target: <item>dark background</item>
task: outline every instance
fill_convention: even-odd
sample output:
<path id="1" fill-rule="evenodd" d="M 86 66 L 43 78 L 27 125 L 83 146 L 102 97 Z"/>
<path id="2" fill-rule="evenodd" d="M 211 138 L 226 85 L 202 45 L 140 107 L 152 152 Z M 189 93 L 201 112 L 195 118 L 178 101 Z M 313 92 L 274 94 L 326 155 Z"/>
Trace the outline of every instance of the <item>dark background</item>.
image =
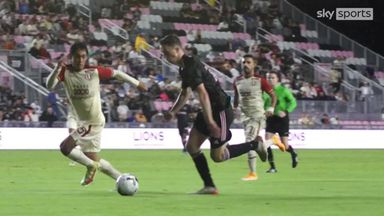
<path id="1" fill-rule="evenodd" d="M 372 50 L 384 56 L 384 1 L 380 0 L 306 0 L 287 0 L 292 4 L 312 17 L 331 27 Z M 334 10 L 339 7 L 344 8 L 373 8 L 374 17 L 373 20 L 367 21 L 337 21 L 334 17 L 330 20 L 326 18 L 317 18 L 317 11 L 324 8 L 327 10 Z"/>

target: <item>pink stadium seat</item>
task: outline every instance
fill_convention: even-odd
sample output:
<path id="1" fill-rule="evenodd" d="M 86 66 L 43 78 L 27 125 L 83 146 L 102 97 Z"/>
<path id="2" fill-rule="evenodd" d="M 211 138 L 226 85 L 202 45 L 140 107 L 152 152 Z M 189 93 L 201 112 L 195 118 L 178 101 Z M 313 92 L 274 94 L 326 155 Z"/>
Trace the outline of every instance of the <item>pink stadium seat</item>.
<path id="1" fill-rule="evenodd" d="M 305 45 L 304 49 L 306 50 L 311 49 L 312 45 L 312 43 L 305 43 Z"/>
<path id="2" fill-rule="evenodd" d="M 188 30 L 193 30 L 192 24 L 184 23 L 183 22 L 182 27 L 183 29 Z"/>
<path id="3" fill-rule="evenodd" d="M 353 59 L 354 55 L 353 51 L 348 51 L 348 56 L 346 57 L 352 57 Z"/>
<path id="4" fill-rule="evenodd" d="M 161 101 L 163 110 L 169 110 L 172 105 L 172 102 L 167 101 L 163 101 L 162 103 Z"/>
<path id="5" fill-rule="evenodd" d="M 335 50 L 331 50 L 331 56 L 336 58 L 337 56 L 336 51 Z"/>
<path id="6" fill-rule="evenodd" d="M 24 36 L 15 36 L 14 39 L 17 44 L 23 44 L 25 41 Z"/>
<path id="7" fill-rule="evenodd" d="M 191 7 L 192 11 L 196 11 L 200 6 L 199 4 L 195 3 L 190 5 L 192 6 Z"/>
<path id="8" fill-rule="evenodd" d="M 174 23 L 174 29 L 176 30 L 180 30 L 180 23 Z"/>
<path id="9" fill-rule="evenodd" d="M 212 31 L 216 31 L 217 27 L 216 25 L 208 25 L 208 29 L 210 29 Z"/>
<path id="10" fill-rule="evenodd" d="M 164 111 L 162 109 L 162 105 L 160 101 L 154 101 L 154 105 L 155 109 L 159 112 Z"/>
<path id="11" fill-rule="evenodd" d="M 142 14 L 145 15 L 149 15 L 150 13 L 150 9 L 148 8 L 140 8 Z"/>
<path id="12" fill-rule="evenodd" d="M 88 28 L 88 29 L 90 32 L 94 32 L 95 31 L 95 27 L 93 25 L 89 25 Z"/>

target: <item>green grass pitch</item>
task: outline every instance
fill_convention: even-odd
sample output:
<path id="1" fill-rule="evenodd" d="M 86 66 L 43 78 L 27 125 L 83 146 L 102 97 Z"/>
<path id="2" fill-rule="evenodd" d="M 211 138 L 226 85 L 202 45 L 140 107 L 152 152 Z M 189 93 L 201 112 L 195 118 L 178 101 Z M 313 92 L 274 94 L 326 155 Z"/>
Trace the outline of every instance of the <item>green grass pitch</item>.
<path id="1" fill-rule="evenodd" d="M 276 215 L 293 216 L 320 215 L 328 216 L 332 215 L 343 216 L 359 215 L 380 216 L 384 215 L 384 150 L 299 150 L 300 163 L 296 169 L 291 169 L 289 154 L 274 151 L 278 169 L 277 174 L 266 174 L 268 164 L 258 161 L 259 181 L 243 182 L 239 179 L 247 173 L 246 155 L 220 164 L 209 161 L 214 180 L 221 194 L 217 196 L 206 195 L 202 196 L 187 194 L 201 188 L 202 183 L 189 156 L 175 150 L 102 150 L 101 155 L 123 172 L 130 172 L 138 176 L 140 185 L 139 193 L 132 197 L 119 196 L 114 190 L 114 181 L 98 172 L 93 184 L 83 188 L 79 184 L 85 170 L 81 165 L 69 166 L 68 161 L 57 151 L 0 151 L 0 216 L 114 216 L 118 215 L 131 216 L 173 216 L 209 216 L 213 215 L 228 216 L 252 215 L 272 216 Z M 206 149 L 205 154 L 210 157 Z"/>

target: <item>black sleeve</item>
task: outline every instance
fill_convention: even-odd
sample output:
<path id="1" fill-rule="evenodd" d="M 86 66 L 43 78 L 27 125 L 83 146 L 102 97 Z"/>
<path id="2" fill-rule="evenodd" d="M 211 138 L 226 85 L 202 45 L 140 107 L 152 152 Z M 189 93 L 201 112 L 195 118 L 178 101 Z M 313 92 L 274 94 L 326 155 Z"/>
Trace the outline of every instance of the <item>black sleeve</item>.
<path id="1" fill-rule="evenodd" d="M 188 74 L 190 74 L 191 81 L 190 82 L 190 87 L 194 90 L 196 89 L 198 85 L 199 85 L 204 82 L 203 81 L 202 77 L 204 67 L 203 69 L 201 65 L 202 64 L 194 63 L 193 66 L 188 69 Z"/>

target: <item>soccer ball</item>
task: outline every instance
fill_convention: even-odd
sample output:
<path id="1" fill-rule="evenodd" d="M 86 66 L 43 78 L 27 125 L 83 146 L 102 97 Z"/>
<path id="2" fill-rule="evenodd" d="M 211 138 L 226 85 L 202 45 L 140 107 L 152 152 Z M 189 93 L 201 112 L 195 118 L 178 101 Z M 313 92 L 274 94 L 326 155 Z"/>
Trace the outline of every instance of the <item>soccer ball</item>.
<path id="1" fill-rule="evenodd" d="M 117 191 L 120 195 L 127 196 L 132 196 L 138 191 L 139 187 L 139 185 L 137 177 L 131 174 L 127 173 L 125 173 L 118 177 L 118 178 L 116 181 L 116 187 Z"/>

